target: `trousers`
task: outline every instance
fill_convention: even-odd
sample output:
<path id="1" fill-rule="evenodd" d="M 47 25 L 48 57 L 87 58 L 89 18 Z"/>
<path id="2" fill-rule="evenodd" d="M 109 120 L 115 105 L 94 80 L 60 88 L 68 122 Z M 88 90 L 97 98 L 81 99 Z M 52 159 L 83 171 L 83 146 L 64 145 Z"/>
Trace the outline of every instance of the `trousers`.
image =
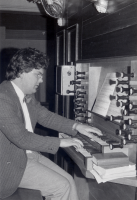
<path id="1" fill-rule="evenodd" d="M 53 162 L 44 156 L 36 152 L 32 152 L 27 154 L 28 158 L 27 165 L 24 174 L 20 183 L 19 187 L 23 188 L 40 190 L 43 197 L 49 197 L 53 200 L 78 200 L 78 196 L 76 186 L 74 181 L 71 175 L 70 175 L 65 171 Z"/>

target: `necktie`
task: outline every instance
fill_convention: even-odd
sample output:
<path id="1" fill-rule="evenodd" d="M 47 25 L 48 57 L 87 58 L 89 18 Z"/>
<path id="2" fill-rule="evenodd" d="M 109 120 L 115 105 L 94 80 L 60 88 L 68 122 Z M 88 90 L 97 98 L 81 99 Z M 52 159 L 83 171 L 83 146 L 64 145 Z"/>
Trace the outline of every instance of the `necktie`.
<path id="1" fill-rule="evenodd" d="M 29 103 L 31 101 L 31 97 L 27 96 L 25 96 L 23 100 L 23 102 Z"/>

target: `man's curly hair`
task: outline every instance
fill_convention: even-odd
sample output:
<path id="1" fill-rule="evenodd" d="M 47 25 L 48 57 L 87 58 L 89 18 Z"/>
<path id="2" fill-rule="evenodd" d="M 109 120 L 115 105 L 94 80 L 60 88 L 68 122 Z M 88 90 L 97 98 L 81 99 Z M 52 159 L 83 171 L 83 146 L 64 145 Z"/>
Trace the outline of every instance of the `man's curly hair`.
<path id="1" fill-rule="evenodd" d="M 6 76 L 7 80 L 13 80 L 18 77 L 24 72 L 27 73 L 33 70 L 34 69 L 39 69 L 44 68 L 42 69 L 47 69 L 48 67 L 49 60 L 46 54 L 41 52 L 38 50 L 34 48 L 29 48 L 31 47 L 27 48 L 26 48 L 18 50 L 15 55 L 11 59 L 6 71 Z"/>

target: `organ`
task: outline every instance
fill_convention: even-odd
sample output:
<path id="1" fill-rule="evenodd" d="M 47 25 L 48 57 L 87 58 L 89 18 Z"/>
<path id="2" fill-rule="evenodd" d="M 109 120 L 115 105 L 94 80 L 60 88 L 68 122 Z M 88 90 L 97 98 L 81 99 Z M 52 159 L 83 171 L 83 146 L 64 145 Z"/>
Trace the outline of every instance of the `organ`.
<path id="1" fill-rule="evenodd" d="M 121 58 L 97 60 L 85 63 L 77 62 L 74 68 L 74 80 L 70 80 L 70 84 L 74 85 L 73 98 L 73 104 L 69 105 L 68 112 L 73 109 L 73 119 L 80 123 L 86 123 L 91 126 L 95 126 L 101 130 L 104 136 L 99 136 L 94 133 L 93 134 L 92 140 L 89 138 L 80 134 L 77 134 L 77 138 L 81 140 L 84 144 L 84 148 L 77 152 L 74 147 L 65 148 L 65 150 L 68 154 L 80 168 L 83 175 L 87 178 L 95 178 L 90 172 L 92 168 L 92 155 L 96 153 L 104 154 L 105 153 L 122 152 L 128 156 L 130 161 L 136 164 L 137 123 L 136 111 L 137 101 L 136 90 L 137 80 L 136 76 L 137 72 L 136 66 L 137 66 L 137 57 L 126 57 L 125 59 Z M 136 186 L 137 182 L 136 177 L 132 178 L 128 178 L 113 180 L 112 182 L 120 183 L 122 184 Z M 69 137 L 62 133 L 60 133 L 60 137 Z"/>
<path id="2" fill-rule="evenodd" d="M 85 86 L 81 91 L 86 90 L 86 94 L 81 94 L 82 98 L 77 98 L 77 94 L 73 94 L 73 96 L 65 96 L 61 97 L 56 94 L 56 98 L 63 103 L 62 112 L 65 117 L 77 120 L 81 123 L 88 123 L 101 129 L 103 133 L 113 137 L 113 140 L 120 139 L 120 136 L 115 134 L 119 133 L 122 134 L 122 140 L 127 144 L 123 144 L 123 148 L 117 148 L 118 144 L 113 142 L 112 150 L 111 150 L 109 145 L 104 148 L 98 142 L 92 141 L 97 146 L 101 146 L 103 150 L 115 151 L 119 151 L 124 149 L 127 153 L 130 160 L 136 164 L 136 144 L 127 139 L 136 134 L 136 129 L 127 124 L 124 130 L 123 124 L 124 118 L 120 120 L 114 120 L 110 121 L 110 116 L 117 117 L 123 115 L 124 110 L 128 110 L 126 116 L 134 116 L 137 114 L 130 113 L 129 104 L 137 105 L 136 100 L 136 94 L 129 94 L 129 88 L 135 89 L 137 85 L 136 70 L 137 63 L 136 50 L 136 35 L 135 35 L 137 26 L 133 24 L 134 21 L 135 11 L 137 3 L 132 4 L 127 1 L 110 1 L 109 7 L 113 6 L 117 2 L 120 6 L 117 12 L 111 15 L 109 12 L 105 15 L 95 13 L 92 4 L 88 5 L 88 1 L 80 1 L 81 5 L 78 10 L 74 9 L 76 14 L 73 13 L 73 7 L 69 7 L 66 27 L 57 30 L 56 41 L 57 39 L 57 60 L 56 65 L 60 65 L 73 63 L 76 72 L 85 72 L 85 74 L 74 74 L 77 76 L 86 76 L 86 79 L 76 79 L 76 77 L 72 81 L 75 90 L 78 90 L 76 86 Z M 58 159 L 61 159 L 61 165 L 66 171 L 71 172 L 72 167 L 74 164 L 74 177 L 78 190 L 80 200 L 101 200 L 103 199 L 108 200 L 112 199 L 123 200 L 135 200 L 135 188 L 137 185 L 135 179 L 131 178 L 118 179 L 104 184 L 98 184 L 94 178 L 93 174 L 86 168 L 82 154 L 75 151 L 74 149 L 69 148 L 60 153 Z M 112 84 L 111 87 L 128 88 L 126 92 L 125 91 L 120 95 L 120 92 L 110 93 L 114 99 L 110 102 L 108 100 L 109 109 L 103 109 L 101 105 L 105 105 L 105 103 L 101 97 L 103 94 L 109 97 L 102 89 L 103 84 L 108 80 Z M 85 113 L 74 113 L 75 103 L 85 101 L 86 101 Z M 116 100 L 116 95 L 120 96 L 129 95 L 129 99 L 122 99 Z M 109 74 L 115 73 L 115 77 L 110 78 Z M 127 9 L 121 5 L 128 3 Z M 110 87 L 105 87 L 108 92 Z M 114 107 L 116 113 L 114 115 Z M 100 95 L 100 101 L 98 98 Z M 89 163 L 91 162 L 89 158 Z"/>

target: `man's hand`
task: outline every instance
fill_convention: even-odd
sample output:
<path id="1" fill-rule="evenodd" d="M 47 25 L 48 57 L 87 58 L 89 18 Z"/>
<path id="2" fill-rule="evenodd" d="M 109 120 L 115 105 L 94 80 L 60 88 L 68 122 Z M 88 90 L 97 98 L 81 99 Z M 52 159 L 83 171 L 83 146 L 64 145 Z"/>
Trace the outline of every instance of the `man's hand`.
<path id="1" fill-rule="evenodd" d="M 79 139 L 75 138 L 69 138 L 67 139 L 60 139 L 60 147 L 67 147 L 74 146 L 75 147 L 77 151 L 84 146 L 83 144 Z"/>
<path id="2" fill-rule="evenodd" d="M 76 130 L 82 134 L 87 136 L 91 138 L 93 137 L 93 134 L 91 133 L 95 133 L 100 136 L 101 134 L 102 136 L 102 133 L 98 128 L 86 125 L 87 124 L 76 124 L 75 126 L 75 130 Z"/>

